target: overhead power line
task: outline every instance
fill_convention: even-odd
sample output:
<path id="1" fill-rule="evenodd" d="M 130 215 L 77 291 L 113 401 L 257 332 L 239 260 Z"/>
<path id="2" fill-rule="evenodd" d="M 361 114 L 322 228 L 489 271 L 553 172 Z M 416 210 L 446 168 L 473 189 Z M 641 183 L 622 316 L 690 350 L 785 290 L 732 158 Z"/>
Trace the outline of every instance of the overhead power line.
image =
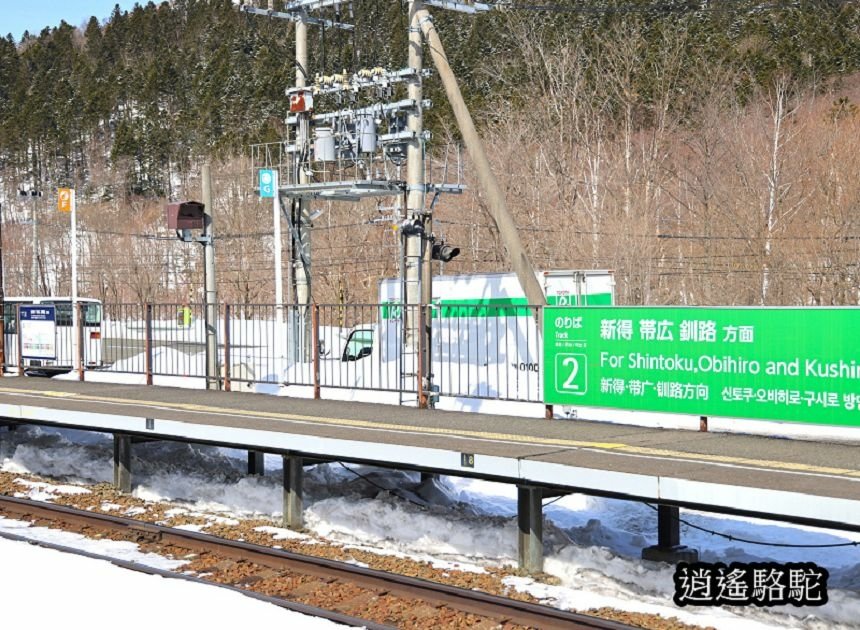
<path id="1" fill-rule="evenodd" d="M 721 0 L 717 2 L 712 0 L 704 6 L 701 0 L 691 0 L 687 2 L 657 2 L 649 4 L 635 4 L 613 5 L 605 2 L 602 6 L 597 6 L 593 3 L 588 5 L 582 4 L 574 6 L 535 4 L 525 4 L 509 3 L 502 1 L 492 3 L 495 8 L 507 11 L 526 11 L 561 14 L 595 14 L 599 15 L 625 13 L 696 13 L 732 10 L 737 11 L 757 12 L 793 9 L 799 8 L 801 3 L 796 0 L 791 0 L 784 2 L 773 2 L 766 4 L 760 4 L 747 0 Z M 847 0 L 846 3 L 854 1 Z"/>

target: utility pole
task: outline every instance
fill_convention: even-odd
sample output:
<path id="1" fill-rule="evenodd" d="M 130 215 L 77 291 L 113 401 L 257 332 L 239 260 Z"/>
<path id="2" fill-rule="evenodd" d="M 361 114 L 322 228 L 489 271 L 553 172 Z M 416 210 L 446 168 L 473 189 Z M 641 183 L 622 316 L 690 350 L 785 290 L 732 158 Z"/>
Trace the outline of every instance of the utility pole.
<path id="1" fill-rule="evenodd" d="M 440 38 L 430 15 L 426 10 L 421 9 L 416 17 L 428 42 L 428 46 L 454 113 L 465 144 L 474 164 L 481 185 L 487 198 L 490 215 L 496 226 L 510 258 L 512 267 L 528 300 L 530 305 L 546 305 L 546 299 L 518 233 L 516 225 L 507 207 L 504 195 L 492 170 L 482 143 L 461 93 L 454 74 L 450 67 Z"/>
<path id="2" fill-rule="evenodd" d="M 425 201 L 423 119 L 422 103 L 423 97 L 422 71 L 423 67 L 423 40 L 417 14 L 423 9 L 421 0 L 410 0 L 409 7 L 410 26 L 409 35 L 408 67 L 411 72 L 407 87 L 407 98 L 416 104 L 407 114 L 407 128 L 411 135 L 407 148 L 407 202 L 406 213 L 411 221 L 421 223 L 422 229 L 419 233 L 405 236 L 405 281 L 406 293 L 404 297 L 405 315 L 407 320 L 405 346 L 416 357 L 417 363 L 414 367 L 425 381 L 420 384 L 425 397 L 432 379 L 430 372 L 430 347 L 429 322 L 422 331 L 419 310 L 430 303 L 432 297 L 431 276 L 429 272 L 429 256 L 426 250 L 427 239 L 432 231 L 432 217 L 424 211 Z M 426 405 L 426 397 L 419 401 L 420 406 Z"/>
<path id="3" fill-rule="evenodd" d="M 340 21 L 341 0 L 292 0 L 277 12 L 270 1 L 268 11 L 243 5 L 240 11 L 295 22 L 297 81 L 288 91 L 291 115 L 285 120 L 293 131 L 285 142 L 252 146 L 257 171 L 272 168 L 272 156 L 287 156 L 288 169 L 283 170 L 278 193 L 291 200 L 290 225 L 292 241 L 292 283 L 297 303 L 307 325 L 307 307 L 312 299 L 310 271 L 311 250 L 310 235 L 310 203 L 316 199 L 351 202 L 370 197 L 399 197 L 398 213 L 380 219 L 401 230 L 402 292 L 397 301 L 403 305 L 401 350 L 398 356 L 401 393 L 417 393 L 420 405 L 425 406 L 432 387 L 430 329 L 419 307 L 432 303 L 431 268 L 432 208 L 426 209 L 426 194 L 432 191 L 436 200 L 441 193 L 460 194 L 463 189 L 457 168 L 457 182 L 451 182 L 447 168 L 441 169 L 442 181 L 427 182 L 425 144 L 429 137 L 424 129 L 423 111 L 431 105 L 423 96 L 424 62 L 420 15 L 425 5 L 470 12 L 489 9 L 481 5 L 450 0 L 409 0 L 408 68 L 392 69 L 373 66 L 340 73 L 308 75 L 307 29 L 311 26 L 354 32 L 355 26 Z M 336 98 L 337 109 L 317 107 L 315 101 Z M 299 340 L 310 340 L 305 326 Z M 305 355 L 301 360 L 307 361 L 309 346 L 304 342 Z"/>
<path id="4" fill-rule="evenodd" d="M 272 170 L 274 195 L 273 196 L 273 232 L 275 265 L 274 268 L 275 290 L 276 316 L 277 323 L 280 324 L 284 322 L 284 305 L 282 267 L 282 238 L 280 197 L 278 193 L 278 169 Z"/>
<path id="5" fill-rule="evenodd" d="M 300 356 L 303 361 L 310 361 L 311 351 L 310 311 L 307 307 L 311 302 L 312 292 L 310 270 L 311 252 L 310 217 L 310 203 L 308 199 L 296 198 L 291 207 L 292 215 L 291 220 L 294 227 L 291 251 L 291 257 L 295 299 L 298 305 L 299 325 L 301 344 Z M 309 73 L 308 48 L 308 26 L 303 14 L 295 24 L 296 44 L 295 50 L 296 62 L 296 89 L 307 88 L 307 73 Z M 310 112 L 298 112 L 297 143 L 300 156 L 307 156 L 310 152 Z M 306 169 L 300 167 L 299 176 L 299 184 L 307 184 L 310 180 Z"/>
<path id="6" fill-rule="evenodd" d="M 71 299 L 73 331 L 72 339 L 72 343 L 75 371 L 81 370 L 81 353 L 79 345 L 81 341 L 80 330 L 81 323 L 79 319 L 78 302 L 77 252 L 77 223 L 76 200 L 76 193 L 75 189 L 71 189 L 70 193 L 71 231 L 71 263 L 72 267 L 71 276 Z"/>
<path id="7" fill-rule="evenodd" d="M 202 169 L 202 193 L 204 208 L 203 242 L 204 254 L 205 315 L 206 353 L 206 382 L 208 390 L 216 390 L 220 388 L 220 381 L 218 371 L 217 326 L 217 304 L 214 247 L 214 229 L 213 222 L 211 169 L 209 164 L 205 164 Z"/>
<path id="8" fill-rule="evenodd" d="M 296 47 L 295 52 L 296 74 L 295 87 L 287 91 L 288 95 L 295 95 L 302 101 L 306 95 L 309 105 L 306 109 L 292 110 L 296 114 L 295 118 L 288 118 L 287 123 L 296 127 L 295 143 L 289 147 L 290 161 L 289 172 L 280 174 L 287 176 L 279 183 L 277 193 L 285 215 L 287 206 L 283 199 L 289 199 L 289 225 L 291 237 L 291 258 L 290 283 L 295 301 L 299 308 L 297 339 L 300 343 L 297 360 L 308 361 L 311 355 L 311 323 L 309 306 L 312 302 L 311 263 L 311 220 L 310 195 L 305 191 L 297 194 L 297 189 L 307 189 L 315 183 L 308 169 L 313 160 L 311 146 L 311 133 L 313 118 L 312 104 L 313 90 L 308 88 L 309 73 L 308 30 L 309 25 L 353 31 L 354 26 L 311 15 L 314 10 L 339 9 L 342 0 L 295 0 L 285 3 L 282 11 L 275 11 L 273 0 L 268 0 L 267 10 L 244 4 L 240 5 L 239 10 L 251 14 L 287 20 L 295 24 Z M 267 162 L 262 168 L 271 168 L 271 164 Z"/>

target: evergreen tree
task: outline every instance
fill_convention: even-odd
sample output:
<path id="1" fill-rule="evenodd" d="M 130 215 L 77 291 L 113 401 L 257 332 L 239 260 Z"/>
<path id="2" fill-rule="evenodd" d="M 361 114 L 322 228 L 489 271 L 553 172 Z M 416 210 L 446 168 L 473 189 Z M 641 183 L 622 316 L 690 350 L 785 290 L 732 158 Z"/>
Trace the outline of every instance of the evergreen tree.
<path id="1" fill-rule="evenodd" d="M 116 6 L 103 26 L 94 16 L 81 31 L 67 24 L 26 35 L 17 44 L 11 36 L 0 40 L 0 160 L 56 181 L 85 180 L 93 159 L 109 159 L 129 173 L 127 193 L 158 195 L 169 193 L 172 173 L 185 173 L 204 156 L 227 156 L 245 153 L 248 143 L 281 140 L 288 107 L 283 91 L 295 81 L 293 26 L 288 22 L 240 13 L 231 0 L 176 0 L 135 6 L 130 12 Z M 474 16 L 439 10 L 432 11 L 468 104 L 479 117 L 491 102 L 516 96 L 503 93 L 505 85 L 536 83 L 511 34 L 526 25 L 550 51 L 569 41 L 576 41 L 579 53 L 598 60 L 607 37 L 621 23 L 644 38 L 642 57 L 634 76 L 636 96 L 646 106 L 659 92 L 659 78 L 653 74 L 664 42 L 684 33 L 686 71 L 702 72 L 702 58 L 719 67 L 733 67 L 742 78 L 737 87 L 741 96 L 751 95 L 778 76 L 789 75 L 802 83 L 821 82 L 860 71 L 860 9 L 857 2 L 830 0 L 762 3 L 752 0 L 727 3 L 714 0 L 597 0 L 585 6 L 580 0 L 559 0 L 546 11 L 500 10 Z M 376 66 L 405 67 L 409 25 L 405 1 L 357 0 L 325 12 L 326 17 L 354 23 L 355 32 L 310 27 L 311 75 Z M 429 79 L 425 91 L 438 107 L 429 112 L 427 126 L 435 131 L 452 118 L 438 80 Z M 87 146 L 104 146 L 103 156 L 87 156 Z M 690 99 L 678 99 L 671 107 L 684 107 Z"/>

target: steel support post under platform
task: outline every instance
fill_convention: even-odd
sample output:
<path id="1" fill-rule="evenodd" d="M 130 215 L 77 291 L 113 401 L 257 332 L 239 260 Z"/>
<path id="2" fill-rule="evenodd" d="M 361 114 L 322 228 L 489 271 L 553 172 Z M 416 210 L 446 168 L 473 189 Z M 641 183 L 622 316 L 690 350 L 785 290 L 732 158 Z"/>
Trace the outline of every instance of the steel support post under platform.
<path id="1" fill-rule="evenodd" d="M 16 424 L 0 423 L 0 436 L 1 438 L 3 433 L 8 433 L 16 430 L 17 426 Z"/>
<path id="2" fill-rule="evenodd" d="M 303 526 L 303 497 L 302 493 L 303 475 L 303 464 L 301 456 L 283 455 L 283 523 L 285 527 L 294 530 L 301 530 Z"/>
<path id="3" fill-rule="evenodd" d="M 698 551 L 680 544 L 680 529 L 679 508 L 660 504 L 658 508 L 658 545 L 642 549 L 642 559 L 674 564 L 681 562 L 698 562 Z"/>
<path id="4" fill-rule="evenodd" d="M 530 486 L 518 486 L 518 559 L 519 567 L 529 573 L 539 573 L 543 571 L 543 539 L 542 516 L 542 503 L 543 493 L 541 488 Z"/>
<path id="5" fill-rule="evenodd" d="M 131 493 L 131 436 L 120 434 L 114 434 L 114 484 L 117 490 L 122 493 Z"/>
<path id="6" fill-rule="evenodd" d="M 249 475 L 264 476 L 265 471 L 264 460 L 264 453 L 259 451 L 248 451 L 247 470 Z"/>

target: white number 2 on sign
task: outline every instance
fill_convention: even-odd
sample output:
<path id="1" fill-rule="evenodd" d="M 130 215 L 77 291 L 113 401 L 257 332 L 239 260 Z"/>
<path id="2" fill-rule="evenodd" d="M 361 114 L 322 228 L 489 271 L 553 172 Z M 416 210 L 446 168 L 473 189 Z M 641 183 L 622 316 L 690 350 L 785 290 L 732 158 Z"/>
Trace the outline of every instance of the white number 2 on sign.
<path id="1" fill-rule="evenodd" d="M 586 394 L 587 389 L 586 355 L 581 354 L 573 355 L 569 354 L 559 354 L 556 359 L 556 378 L 557 392 L 578 395 Z"/>

